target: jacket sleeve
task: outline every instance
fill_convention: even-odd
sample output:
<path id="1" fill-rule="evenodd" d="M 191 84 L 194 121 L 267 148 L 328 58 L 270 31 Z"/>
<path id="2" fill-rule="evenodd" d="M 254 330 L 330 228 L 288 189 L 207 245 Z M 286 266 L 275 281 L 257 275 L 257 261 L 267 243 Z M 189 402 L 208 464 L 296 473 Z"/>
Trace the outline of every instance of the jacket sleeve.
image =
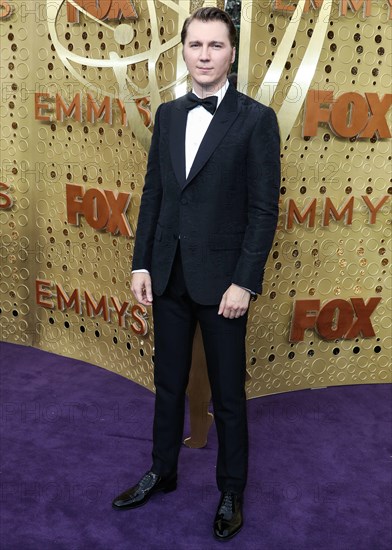
<path id="1" fill-rule="evenodd" d="M 240 256 L 236 266 L 232 282 L 260 294 L 262 290 L 262 282 L 265 264 L 272 246 L 277 224 L 279 211 L 280 167 L 280 139 L 277 119 L 274 111 L 270 108 L 265 108 L 260 111 L 249 142 L 246 171 L 246 180 L 248 199 L 247 211 L 248 221 L 242 245 Z"/>
<path id="2" fill-rule="evenodd" d="M 152 250 L 157 223 L 160 210 L 162 195 L 162 186 L 160 166 L 159 146 L 160 136 L 160 118 L 162 105 L 160 105 L 156 114 L 151 145 L 148 158 L 147 168 L 139 212 L 132 265 L 132 271 L 143 269 L 151 271 L 151 262 Z"/>

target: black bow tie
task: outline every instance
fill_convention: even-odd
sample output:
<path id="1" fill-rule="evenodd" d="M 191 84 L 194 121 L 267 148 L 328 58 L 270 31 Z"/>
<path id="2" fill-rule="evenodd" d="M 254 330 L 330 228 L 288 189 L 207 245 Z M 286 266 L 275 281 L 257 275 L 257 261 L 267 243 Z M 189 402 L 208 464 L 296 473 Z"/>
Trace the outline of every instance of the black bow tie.
<path id="1" fill-rule="evenodd" d="M 190 92 L 185 97 L 185 107 L 187 110 L 191 110 L 196 107 L 200 105 L 202 106 L 209 112 L 213 115 L 215 112 L 217 107 L 218 97 L 216 96 L 210 96 L 203 99 L 198 98 L 194 93 Z"/>

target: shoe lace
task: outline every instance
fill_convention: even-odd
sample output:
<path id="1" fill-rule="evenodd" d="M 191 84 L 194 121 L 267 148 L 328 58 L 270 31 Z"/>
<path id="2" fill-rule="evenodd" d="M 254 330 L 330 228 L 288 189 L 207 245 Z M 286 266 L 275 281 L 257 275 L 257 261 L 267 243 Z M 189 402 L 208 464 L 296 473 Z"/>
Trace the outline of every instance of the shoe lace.
<path id="1" fill-rule="evenodd" d="M 222 514 L 224 514 L 228 512 L 232 512 L 233 504 L 233 497 L 232 493 L 224 493 L 223 495 L 222 504 L 221 504 L 219 512 Z"/>
<path id="2" fill-rule="evenodd" d="M 143 490 L 150 486 L 152 481 L 153 477 L 151 472 L 147 472 L 142 478 L 139 483 L 139 487 Z"/>

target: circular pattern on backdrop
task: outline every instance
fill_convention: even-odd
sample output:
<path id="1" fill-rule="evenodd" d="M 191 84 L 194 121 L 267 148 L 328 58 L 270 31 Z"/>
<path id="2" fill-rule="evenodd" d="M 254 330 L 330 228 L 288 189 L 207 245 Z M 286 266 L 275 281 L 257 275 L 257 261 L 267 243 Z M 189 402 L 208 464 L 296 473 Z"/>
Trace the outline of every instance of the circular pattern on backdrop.
<path id="1" fill-rule="evenodd" d="M 10 249 L 24 233 L 35 237 L 12 252 L 7 251 L 8 264 L 1 268 L 2 280 L 0 287 L 5 298 L 3 336 L 26 343 L 26 320 L 14 321 L 12 308 L 27 319 L 33 312 L 25 301 L 33 272 L 38 271 L 38 278 L 49 281 L 56 306 L 56 283 L 69 295 L 78 289 L 83 311 L 80 316 L 70 307 L 62 311 L 37 308 L 35 328 L 44 348 L 90 360 L 152 388 L 152 355 L 151 313 L 147 314 L 150 332 L 143 340 L 130 329 L 131 317 L 127 317 L 127 329 L 119 327 L 111 296 L 133 303 L 129 286 L 133 240 L 91 229 L 82 213 L 79 227 L 67 222 L 65 184 L 132 193 L 127 215 L 134 232 L 146 165 L 146 153 L 136 142 L 133 125 L 123 125 L 118 104 L 112 100 L 112 125 L 102 120 L 86 123 L 86 88 L 100 105 L 104 95 L 84 87 L 86 83 L 112 92 L 118 84 L 110 66 L 101 68 L 71 62 L 67 72 L 48 35 L 47 25 L 41 22 L 33 27 L 39 38 L 36 55 L 23 45 L 28 33 L 16 13 L 11 21 L 3 22 L 0 31 L 5 38 L 12 31 L 14 39 L 9 43 L 18 47 L 18 60 L 13 62 L 11 48 L 5 48 L 3 59 L 14 64 L 2 69 L 2 80 L 18 84 L 12 106 L 1 106 L 5 130 L 0 148 L 17 172 L 9 170 L 15 202 L 10 211 L 0 213 L 0 218 L 13 237 L 2 241 Z M 250 396 L 329 384 L 388 380 L 388 356 L 391 345 L 387 295 L 391 288 L 386 275 L 391 264 L 383 264 L 389 249 L 390 228 L 386 225 L 388 205 L 379 210 L 375 225 L 369 225 L 369 212 L 360 195 L 367 195 L 374 205 L 385 193 L 390 141 L 348 140 L 337 138 L 326 124 L 320 125 L 318 135 L 309 140 L 302 139 L 302 113 L 282 149 L 283 176 L 280 225 L 265 273 L 264 292 L 250 310 L 248 337 L 248 368 L 252 377 L 246 387 Z M 336 19 L 329 28 L 314 80 L 321 89 L 332 89 L 337 96 L 347 91 L 383 93 L 392 84 L 388 69 L 391 53 L 382 51 L 389 35 L 383 7 L 372 4 L 372 19 L 362 20 L 358 14 Z M 55 29 L 63 47 L 61 55 L 109 60 L 109 51 L 131 59 L 140 54 L 141 62 L 128 63 L 127 74 L 136 96 L 149 95 L 145 61 L 151 58 L 152 23 L 148 5 L 139 4 L 139 21 L 101 25 L 81 14 L 81 24 L 67 25 L 64 9 Z M 294 304 L 297 299 L 315 299 L 324 304 L 335 297 L 349 302 L 352 297 L 382 296 L 384 305 L 374 313 L 374 326 L 380 340 L 325 342 L 313 331 L 306 331 L 304 342 L 289 344 L 288 337 Z M 290 22 L 285 13 L 259 9 L 251 13 L 256 32 L 249 37 L 254 58 L 252 81 L 262 80 Z M 290 83 L 307 48 L 316 17 L 312 6 L 303 17 L 282 77 Z M 289 198 L 302 210 L 314 196 L 317 200 L 314 229 L 296 221 L 289 232 L 285 228 Z M 155 73 L 162 86 L 170 85 L 176 72 L 177 50 L 154 54 Z M 161 47 L 175 35 L 177 16 L 163 3 L 155 3 Z M 51 123 L 31 120 L 32 91 L 44 89 L 50 94 Z M 66 116 L 63 122 L 56 120 L 55 95 L 59 89 L 68 107 L 77 92 L 81 93 L 82 121 Z M 354 195 L 353 224 L 331 218 L 327 227 L 323 223 L 326 196 L 330 198 L 338 211 L 349 197 Z M 88 290 L 97 303 L 103 295 L 108 301 L 110 324 L 101 315 L 86 317 L 84 290 Z M 161 92 L 160 100 L 170 100 L 171 90 Z M 260 40 L 260 28 L 268 32 L 268 40 Z M 23 169 L 19 158 L 27 162 Z"/>

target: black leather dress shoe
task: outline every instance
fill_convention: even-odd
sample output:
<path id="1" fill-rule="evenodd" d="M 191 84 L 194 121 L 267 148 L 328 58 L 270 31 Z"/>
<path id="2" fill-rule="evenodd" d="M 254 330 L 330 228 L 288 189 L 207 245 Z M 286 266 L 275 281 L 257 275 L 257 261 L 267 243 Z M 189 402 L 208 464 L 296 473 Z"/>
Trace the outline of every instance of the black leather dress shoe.
<path id="1" fill-rule="evenodd" d="M 227 491 L 223 491 L 221 496 L 214 522 L 214 534 L 215 538 L 222 541 L 230 539 L 237 534 L 243 525 L 242 508 L 242 495 Z"/>
<path id="2" fill-rule="evenodd" d="M 176 489 L 177 483 L 177 476 L 175 474 L 167 478 L 163 478 L 149 470 L 136 485 L 121 494 L 114 499 L 112 505 L 114 509 L 121 510 L 135 508 L 144 505 L 150 498 L 154 494 L 161 491 L 167 493 Z"/>

